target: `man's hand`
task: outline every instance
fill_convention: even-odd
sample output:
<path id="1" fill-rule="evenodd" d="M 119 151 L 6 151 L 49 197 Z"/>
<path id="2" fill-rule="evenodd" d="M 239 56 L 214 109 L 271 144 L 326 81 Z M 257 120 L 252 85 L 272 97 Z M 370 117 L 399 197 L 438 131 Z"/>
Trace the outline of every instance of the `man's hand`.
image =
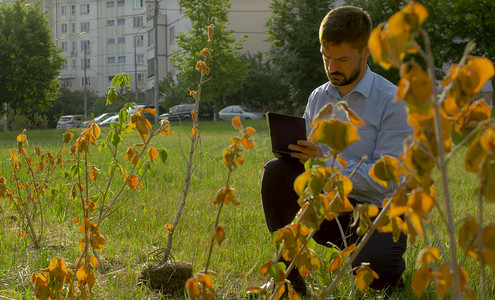
<path id="1" fill-rule="evenodd" d="M 291 152 L 291 157 L 297 158 L 303 165 L 309 158 L 323 157 L 323 154 L 321 148 L 316 144 L 310 141 L 304 140 L 298 140 L 297 145 L 291 144 L 287 147 L 291 150 L 295 151 L 296 152 Z"/>

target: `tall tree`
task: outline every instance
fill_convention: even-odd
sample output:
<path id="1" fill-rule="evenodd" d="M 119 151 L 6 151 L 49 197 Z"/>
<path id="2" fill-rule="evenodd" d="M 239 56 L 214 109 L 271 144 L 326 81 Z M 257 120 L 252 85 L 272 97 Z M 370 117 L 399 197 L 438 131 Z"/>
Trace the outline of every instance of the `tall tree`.
<path id="1" fill-rule="evenodd" d="M 476 47 L 473 54 L 485 57 L 495 61 L 495 1 L 491 0 L 448 0 L 424 1 L 417 1 L 422 3 L 428 11 L 429 15 L 425 21 L 424 26 L 428 33 L 432 44 L 432 49 L 438 74 L 443 75 L 445 65 L 458 63 L 463 54 L 466 44 L 471 40 L 476 42 Z M 366 10 L 371 16 L 374 26 L 386 21 L 396 12 L 408 2 L 407 0 L 347 0 L 348 4 L 359 6 Z M 495 84 L 495 79 L 492 79 L 492 84 Z"/>
<path id="2" fill-rule="evenodd" d="M 217 101 L 223 101 L 225 97 L 234 92 L 239 88 L 243 78 L 245 70 L 245 66 L 241 61 L 237 54 L 242 48 L 243 41 L 239 41 L 232 36 L 233 31 L 227 31 L 228 21 L 228 11 L 231 7 L 230 0 L 179 0 L 179 5 L 182 7 L 184 16 L 190 19 L 192 28 L 190 32 L 186 33 L 180 33 L 176 39 L 178 45 L 181 50 L 173 54 L 172 59 L 175 68 L 181 72 L 180 78 L 187 87 L 192 90 L 196 88 L 199 78 L 199 73 L 195 69 L 196 62 L 202 58 L 200 51 L 207 46 L 211 54 L 208 58 L 207 64 L 210 68 L 210 73 L 208 81 L 203 87 L 202 101 L 213 101 L 215 112 L 218 112 Z M 207 43 L 208 37 L 208 25 L 214 24 L 214 32 L 212 42 Z"/>
<path id="3" fill-rule="evenodd" d="M 50 34 L 51 30 L 48 21 L 47 15 L 41 11 L 39 3 L 33 6 L 26 5 L 24 1 L 17 1 L 13 4 L 0 3 L 0 112 L 4 113 L 6 109 L 16 112 L 29 112 L 33 106 L 47 107 L 56 98 L 59 87 L 57 79 L 64 60 L 59 54 L 60 50 L 56 47 Z"/>
<path id="4" fill-rule="evenodd" d="M 267 22 L 269 41 L 272 42 L 271 59 L 277 71 L 288 86 L 289 96 L 286 100 L 284 105 L 287 109 L 294 110 L 298 107 L 305 105 L 309 96 L 313 89 L 327 81 L 320 52 L 320 45 L 318 37 L 319 27 L 323 18 L 330 9 L 334 7 L 334 0 L 274 0 L 270 6 L 273 15 Z"/>
<path id="5" fill-rule="evenodd" d="M 247 64 L 247 71 L 240 89 L 229 98 L 229 102 L 223 103 L 226 105 L 241 104 L 260 111 L 275 110 L 279 110 L 284 107 L 285 102 L 288 97 L 288 88 L 280 73 L 275 72 L 271 61 L 266 59 L 261 52 L 256 54 L 245 54 L 241 56 L 242 61 Z"/>

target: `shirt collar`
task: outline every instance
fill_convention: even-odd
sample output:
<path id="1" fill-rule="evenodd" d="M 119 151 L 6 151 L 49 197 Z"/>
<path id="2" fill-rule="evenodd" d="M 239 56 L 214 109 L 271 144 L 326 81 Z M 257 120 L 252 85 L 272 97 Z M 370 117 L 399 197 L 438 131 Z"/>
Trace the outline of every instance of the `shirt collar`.
<path id="1" fill-rule="evenodd" d="M 354 88 L 348 95 L 350 95 L 354 93 L 355 92 L 359 93 L 365 97 L 367 99 L 370 93 L 373 81 L 373 73 L 367 65 L 366 70 L 366 71 L 364 75 L 359 82 Z M 338 89 L 329 82 L 327 82 L 327 84 L 326 93 L 335 97 L 339 99 L 341 98 Z"/>

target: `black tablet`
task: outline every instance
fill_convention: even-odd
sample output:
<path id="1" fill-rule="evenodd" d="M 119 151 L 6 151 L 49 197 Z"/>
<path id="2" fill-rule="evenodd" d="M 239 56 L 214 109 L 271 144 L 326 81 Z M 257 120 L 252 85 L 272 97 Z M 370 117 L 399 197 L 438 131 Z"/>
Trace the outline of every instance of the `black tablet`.
<path id="1" fill-rule="evenodd" d="M 280 158 L 283 157 L 290 157 L 290 152 L 293 152 L 288 147 L 289 144 L 297 144 L 297 140 L 306 140 L 306 123 L 304 118 L 288 115 L 269 112 L 266 115 L 271 139 L 272 151 L 276 157 Z"/>

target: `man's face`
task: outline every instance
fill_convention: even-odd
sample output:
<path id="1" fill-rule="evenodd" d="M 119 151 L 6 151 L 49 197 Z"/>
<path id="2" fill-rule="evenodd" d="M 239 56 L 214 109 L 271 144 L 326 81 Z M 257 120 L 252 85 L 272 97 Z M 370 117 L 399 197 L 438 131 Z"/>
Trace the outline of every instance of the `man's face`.
<path id="1" fill-rule="evenodd" d="M 367 47 L 361 51 L 353 47 L 348 43 L 344 42 L 338 45 L 327 43 L 322 44 L 320 50 L 322 54 L 327 76 L 332 85 L 339 87 L 341 87 L 356 83 L 357 79 L 362 77 L 366 69 Z"/>

